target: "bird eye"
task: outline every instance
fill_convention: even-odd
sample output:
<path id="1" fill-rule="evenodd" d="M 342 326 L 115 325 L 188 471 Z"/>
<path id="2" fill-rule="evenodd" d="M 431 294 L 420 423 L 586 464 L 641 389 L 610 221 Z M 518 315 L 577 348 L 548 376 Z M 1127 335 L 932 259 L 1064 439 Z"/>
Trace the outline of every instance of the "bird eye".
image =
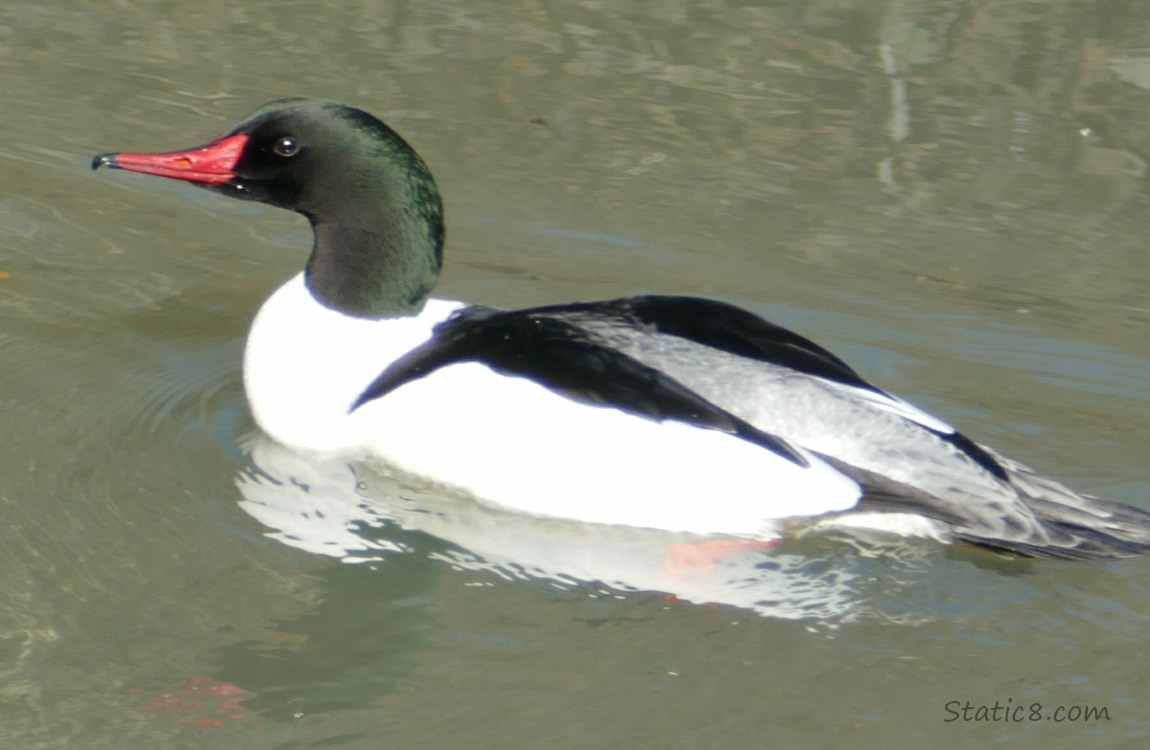
<path id="1" fill-rule="evenodd" d="M 289 136 L 285 136 L 278 139 L 273 147 L 274 154 L 284 157 L 290 157 L 295 155 L 299 152 L 300 148 L 299 142 L 293 137 Z"/>

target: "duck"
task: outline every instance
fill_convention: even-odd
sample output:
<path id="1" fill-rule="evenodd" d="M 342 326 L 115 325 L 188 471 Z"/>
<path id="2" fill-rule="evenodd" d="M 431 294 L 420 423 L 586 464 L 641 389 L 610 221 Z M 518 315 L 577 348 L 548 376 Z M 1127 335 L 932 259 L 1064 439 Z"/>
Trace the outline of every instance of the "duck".
<path id="1" fill-rule="evenodd" d="M 733 304 L 706 298 L 655 294 L 509 310 L 432 297 L 443 263 L 445 231 L 442 197 L 426 163 L 400 134 L 365 110 L 328 100 L 285 98 L 262 105 L 221 136 L 194 148 L 163 153 L 104 152 L 91 165 L 181 180 L 220 194 L 295 211 L 309 220 L 314 239 L 305 267 L 271 294 L 252 321 L 243 357 L 243 381 L 254 422 L 275 442 L 302 454 L 369 457 L 500 510 L 583 523 L 627 526 L 755 542 L 826 527 L 936 539 L 1012 556 L 1080 560 L 1132 557 L 1150 551 L 1150 512 L 1076 492 L 972 440 L 951 425 L 870 383 L 841 358 L 809 339 Z"/>

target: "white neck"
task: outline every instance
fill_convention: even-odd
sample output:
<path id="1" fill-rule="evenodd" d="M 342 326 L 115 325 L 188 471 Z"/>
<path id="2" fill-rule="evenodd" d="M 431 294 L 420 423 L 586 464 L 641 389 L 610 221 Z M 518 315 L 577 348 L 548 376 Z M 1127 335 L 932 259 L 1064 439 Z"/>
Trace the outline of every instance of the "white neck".
<path id="1" fill-rule="evenodd" d="M 377 320 L 350 317 L 320 304 L 307 289 L 302 272 L 284 284 L 265 302 L 253 322 L 246 347 L 244 363 L 245 388 L 253 414 L 260 427 L 277 441 L 294 447 L 323 451 L 346 450 L 362 444 L 366 438 L 365 428 L 348 412 L 354 400 L 389 364 L 430 337 L 433 327 L 463 305 L 458 301 L 429 300 L 418 314 L 407 317 Z"/>

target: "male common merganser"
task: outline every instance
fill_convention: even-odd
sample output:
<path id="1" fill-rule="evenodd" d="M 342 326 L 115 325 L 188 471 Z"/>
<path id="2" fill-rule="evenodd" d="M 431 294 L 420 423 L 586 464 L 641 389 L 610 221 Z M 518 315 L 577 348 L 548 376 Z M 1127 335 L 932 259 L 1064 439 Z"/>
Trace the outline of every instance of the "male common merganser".
<path id="1" fill-rule="evenodd" d="M 429 298 L 441 268 L 444 227 L 439 192 L 425 163 L 399 134 L 369 113 L 335 102 L 293 98 L 274 101 L 256 110 L 225 135 L 198 148 L 161 154 L 105 153 L 94 157 L 93 168 L 104 166 L 185 180 L 227 195 L 290 209 L 308 217 L 316 239 L 304 271 L 281 286 L 260 309 L 249 334 L 244 363 L 245 387 L 256 422 L 276 441 L 299 450 L 378 456 L 399 467 L 510 510 L 582 521 L 769 540 L 800 523 L 852 524 L 958 541 L 1025 556 L 1077 559 L 1125 557 L 1150 551 L 1150 512 L 1078 494 L 971 441 L 949 425 L 870 384 L 839 358 L 811 341 L 730 304 L 691 297 L 645 296 L 508 311 Z"/>

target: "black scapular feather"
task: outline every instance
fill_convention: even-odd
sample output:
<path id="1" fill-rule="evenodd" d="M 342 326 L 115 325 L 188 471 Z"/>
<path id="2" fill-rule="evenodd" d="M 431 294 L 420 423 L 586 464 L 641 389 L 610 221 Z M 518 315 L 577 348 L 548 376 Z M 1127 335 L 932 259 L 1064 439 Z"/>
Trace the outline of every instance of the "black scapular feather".
<path id="1" fill-rule="evenodd" d="M 473 308 L 460 312 L 436 328 L 433 337 L 392 364 L 364 390 L 352 406 L 353 410 L 445 365 L 477 361 L 504 375 L 526 377 L 576 401 L 590 405 L 614 408 L 656 421 L 673 420 L 734 435 L 763 447 L 802 467 L 810 465 L 804 455 L 781 438 L 765 432 L 712 403 L 674 379 L 625 354 L 588 338 L 577 326 L 539 311 L 498 311 L 487 308 Z"/>

